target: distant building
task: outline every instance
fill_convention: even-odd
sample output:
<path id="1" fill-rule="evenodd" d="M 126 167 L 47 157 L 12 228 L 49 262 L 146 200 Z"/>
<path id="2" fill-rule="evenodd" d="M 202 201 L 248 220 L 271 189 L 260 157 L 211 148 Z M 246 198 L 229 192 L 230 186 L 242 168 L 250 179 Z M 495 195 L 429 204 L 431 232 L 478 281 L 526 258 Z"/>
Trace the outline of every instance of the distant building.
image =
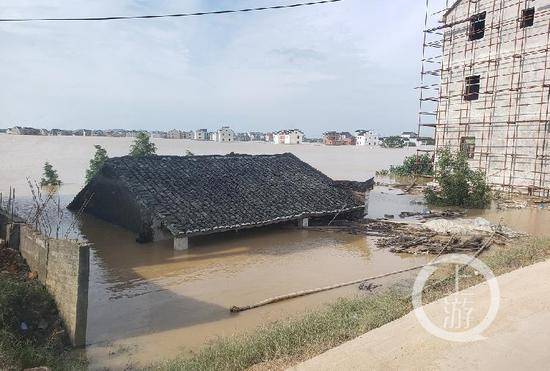
<path id="1" fill-rule="evenodd" d="M 40 130 L 35 128 L 25 127 L 16 126 L 11 128 L 7 129 L 7 134 L 18 135 L 41 135 Z"/>
<path id="2" fill-rule="evenodd" d="M 113 131 L 114 136 L 136 137 L 140 132 L 141 131 L 132 130 L 130 131 L 117 130 Z"/>
<path id="3" fill-rule="evenodd" d="M 247 142 L 251 140 L 250 135 L 247 133 L 237 133 L 235 139 L 236 137 L 236 141 L 240 141 Z"/>
<path id="4" fill-rule="evenodd" d="M 358 130 L 355 132 L 356 140 L 356 145 L 359 146 L 372 146 L 372 147 L 381 145 L 380 144 L 380 140 L 379 135 L 372 130 Z"/>
<path id="5" fill-rule="evenodd" d="M 206 129 L 198 129 L 196 130 L 195 130 L 193 139 L 203 141 L 208 140 L 208 130 Z"/>
<path id="6" fill-rule="evenodd" d="M 182 131 L 182 139 L 193 139 L 194 135 L 193 131 Z"/>
<path id="7" fill-rule="evenodd" d="M 341 132 L 331 131 L 323 134 L 323 143 L 326 145 L 355 145 L 355 137 L 351 133 L 347 132 Z"/>
<path id="8" fill-rule="evenodd" d="M 232 129 L 227 126 L 224 126 L 215 132 L 212 140 L 218 142 L 231 142 L 235 141 L 235 133 Z"/>
<path id="9" fill-rule="evenodd" d="M 172 129 L 167 132 L 167 138 L 170 139 L 181 139 L 183 138 L 183 134 L 182 131 L 176 129 Z"/>
<path id="10" fill-rule="evenodd" d="M 302 144 L 304 137 L 304 133 L 297 129 L 292 129 L 290 130 L 284 130 L 274 133 L 273 140 L 275 144 Z"/>
<path id="11" fill-rule="evenodd" d="M 157 138 L 166 139 L 167 137 L 167 133 L 163 131 L 153 131 L 150 133 L 150 137 L 153 138 Z"/>
<path id="12" fill-rule="evenodd" d="M 265 134 L 260 132 L 249 132 L 248 134 L 250 138 L 251 141 L 265 141 Z"/>
<path id="13" fill-rule="evenodd" d="M 105 136 L 105 132 L 102 130 L 95 129 L 97 130 L 92 130 L 92 136 Z"/>
<path id="14" fill-rule="evenodd" d="M 264 140 L 267 142 L 274 142 L 274 134 L 272 133 L 266 133 L 264 137 Z"/>
<path id="15" fill-rule="evenodd" d="M 72 135 L 77 136 L 92 136 L 92 130 L 86 129 L 77 129 L 72 132 Z"/>
<path id="16" fill-rule="evenodd" d="M 400 136 L 405 142 L 406 145 L 411 146 L 417 146 L 421 145 L 420 140 L 419 142 L 418 134 L 414 132 L 403 132 Z"/>
<path id="17" fill-rule="evenodd" d="M 48 136 L 49 135 L 49 131 L 46 129 L 39 129 L 40 131 L 40 135 L 44 136 Z"/>

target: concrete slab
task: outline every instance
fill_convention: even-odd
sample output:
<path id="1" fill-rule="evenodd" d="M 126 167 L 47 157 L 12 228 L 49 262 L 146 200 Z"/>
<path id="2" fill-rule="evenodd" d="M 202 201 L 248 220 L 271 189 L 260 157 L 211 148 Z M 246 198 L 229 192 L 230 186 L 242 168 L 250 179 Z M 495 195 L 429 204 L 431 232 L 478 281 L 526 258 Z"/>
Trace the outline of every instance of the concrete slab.
<path id="1" fill-rule="evenodd" d="M 440 339 L 430 334 L 422 327 L 413 313 L 372 331 L 301 364 L 292 369 L 297 370 L 337 370 L 450 369 L 487 370 L 517 369 L 546 370 L 550 362 L 550 285 L 550 260 L 497 277 L 501 292 L 500 308 L 495 321 L 484 334 L 486 339 L 471 343 L 457 343 Z M 489 298 L 486 283 L 465 290 L 474 295 L 476 303 L 475 310 L 488 308 Z M 434 323 L 441 322 L 444 316 L 441 310 L 443 299 L 423 307 Z"/>

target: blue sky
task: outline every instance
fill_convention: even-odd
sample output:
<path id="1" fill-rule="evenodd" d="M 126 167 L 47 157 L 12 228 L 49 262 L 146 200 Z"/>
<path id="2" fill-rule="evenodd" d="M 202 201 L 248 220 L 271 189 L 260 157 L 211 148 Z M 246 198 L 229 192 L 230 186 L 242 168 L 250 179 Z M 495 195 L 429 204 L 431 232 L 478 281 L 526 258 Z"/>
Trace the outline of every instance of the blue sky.
<path id="1" fill-rule="evenodd" d="M 424 0 L 345 0 L 340 3 L 260 13 L 135 21 L 52 23 L 0 24 L 0 127 L 19 125 L 66 128 L 192 129 L 200 127 L 216 128 L 223 124 L 232 126 L 238 131 L 265 131 L 295 127 L 302 128 L 308 136 L 318 136 L 326 130 L 354 130 L 360 128 L 372 128 L 385 135 L 416 128 L 418 104 L 416 87 L 419 79 L 422 29 L 424 18 Z M 294 3 L 298 0 L 155 0 L 3 0 L 0 17 L 40 17 L 128 15 L 198 11 Z"/>

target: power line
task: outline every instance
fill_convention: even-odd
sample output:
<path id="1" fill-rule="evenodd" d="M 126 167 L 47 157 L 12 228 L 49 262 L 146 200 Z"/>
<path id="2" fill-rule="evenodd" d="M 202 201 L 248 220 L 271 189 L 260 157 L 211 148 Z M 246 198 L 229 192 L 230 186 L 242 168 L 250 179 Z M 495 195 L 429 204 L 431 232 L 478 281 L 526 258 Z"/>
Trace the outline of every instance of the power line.
<path id="1" fill-rule="evenodd" d="M 218 15 L 234 13 L 257 12 L 263 11 L 302 7 L 333 3 L 339 2 L 344 0 L 323 0 L 321 1 L 317 1 L 274 6 L 226 10 L 201 12 L 152 15 L 126 16 L 89 17 L 81 17 L 73 18 L 69 17 L 65 18 L 8 18 L 0 19 L 0 22 L 25 22 L 48 21 L 102 21 L 119 20 L 142 19 L 168 18 L 201 16 L 212 15 Z"/>

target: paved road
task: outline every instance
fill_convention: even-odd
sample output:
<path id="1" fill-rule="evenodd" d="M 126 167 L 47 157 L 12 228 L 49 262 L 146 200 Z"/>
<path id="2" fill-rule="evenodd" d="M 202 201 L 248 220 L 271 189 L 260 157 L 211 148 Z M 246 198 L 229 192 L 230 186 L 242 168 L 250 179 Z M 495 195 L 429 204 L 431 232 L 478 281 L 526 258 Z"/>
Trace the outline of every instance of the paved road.
<path id="1" fill-rule="evenodd" d="M 433 336 L 423 329 L 413 313 L 342 345 L 297 366 L 295 370 L 344 370 L 447 369 L 488 370 L 507 370 L 512 369 L 535 370 L 548 370 L 550 366 L 550 260 L 498 277 L 501 293 L 500 309 L 494 322 L 484 334 L 487 339 L 472 343 L 459 343 L 442 340 Z M 475 311 L 484 312 L 478 319 L 486 314 L 490 298 L 487 284 L 482 284 L 465 291 L 474 295 Z M 425 307 L 430 318 L 436 323 L 442 323 L 446 314 L 442 309 L 445 303 L 441 300 Z"/>

